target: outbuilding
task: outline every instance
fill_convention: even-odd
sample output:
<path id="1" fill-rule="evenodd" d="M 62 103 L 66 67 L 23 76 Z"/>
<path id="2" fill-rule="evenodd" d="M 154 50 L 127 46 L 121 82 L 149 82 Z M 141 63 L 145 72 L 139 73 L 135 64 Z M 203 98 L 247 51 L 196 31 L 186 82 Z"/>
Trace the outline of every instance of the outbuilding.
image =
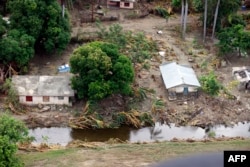
<path id="1" fill-rule="evenodd" d="M 163 81 L 166 89 L 167 89 L 169 97 L 169 100 L 173 100 L 177 99 L 178 96 L 183 97 L 183 96 L 188 97 L 193 95 L 198 96 L 198 88 L 201 86 L 192 67 L 191 67 L 184 65 L 180 65 L 175 62 L 168 62 L 170 63 L 165 63 L 161 65 L 160 66 L 160 70 Z"/>
<path id="2" fill-rule="evenodd" d="M 72 90 L 70 83 L 70 76 L 40 76 L 20 75 L 14 75 L 12 78 L 12 82 L 14 87 L 17 91 L 17 95 L 19 96 L 19 102 L 22 104 L 32 105 L 43 104 L 50 104 L 67 105 L 71 106 L 72 105 L 71 100 L 74 96 L 74 90 Z"/>

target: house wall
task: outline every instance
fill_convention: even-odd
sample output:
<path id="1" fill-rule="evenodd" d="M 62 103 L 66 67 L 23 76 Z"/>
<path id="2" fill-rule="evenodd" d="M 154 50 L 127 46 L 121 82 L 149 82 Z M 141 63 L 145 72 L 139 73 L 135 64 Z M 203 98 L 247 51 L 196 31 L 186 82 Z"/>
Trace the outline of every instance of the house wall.
<path id="1" fill-rule="evenodd" d="M 186 86 L 180 85 L 182 86 L 175 87 L 168 89 L 168 91 L 173 92 L 179 93 L 183 93 L 184 89 L 184 87 L 188 87 L 188 92 L 197 92 L 198 88 L 199 87 L 190 86 L 184 85 Z"/>
<path id="2" fill-rule="evenodd" d="M 120 2 L 120 8 L 129 9 L 133 9 L 134 7 L 134 3 L 132 2 Z M 129 3 L 129 6 L 126 6 L 125 3 Z"/>
<path id="3" fill-rule="evenodd" d="M 71 103 L 69 101 L 69 97 L 67 97 L 67 96 L 62 99 L 58 99 L 58 97 L 56 96 L 51 96 L 50 95 L 49 100 L 48 102 L 44 102 L 43 100 L 43 96 L 34 96 L 32 97 L 32 101 L 26 101 L 26 96 L 19 96 L 19 100 L 21 104 L 33 105 L 42 104 L 54 104 L 63 105 L 63 104 L 67 105 L 71 105 Z"/>

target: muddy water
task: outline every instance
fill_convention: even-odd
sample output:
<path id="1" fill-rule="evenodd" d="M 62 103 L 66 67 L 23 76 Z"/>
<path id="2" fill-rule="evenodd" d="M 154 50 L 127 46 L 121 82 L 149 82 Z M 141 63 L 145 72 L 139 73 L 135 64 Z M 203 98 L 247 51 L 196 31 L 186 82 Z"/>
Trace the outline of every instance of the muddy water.
<path id="1" fill-rule="evenodd" d="M 30 129 L 29 132 L 30 136 L 34 136 L 37 140 L 33 143 L 36 144 L 44 142 L 50 144 L 56 144 L 67 145 L 70 141 L 74 140 L 93 141 L 106 141 L 112 138 L 117 138 L 123 141 L 136 142 L 152 142 L 157 140 L 160 141 L 168 141 L 174 138 L 183 139 L 189 139 L 187 138 L 196 139 L 203 139 L 207 136 L 209 132 L 215 132 L 216 137 L 223 137 L 221 136 L 230 137 L 241 137 L 250 138 L 250 123 L 239 123 L 231 127 L 227 127 L 220 125 L 204 129 L 197 127 L 185 126 L 187 127 L 177 127 L 173 124 L 169 125 L 161 125 L 157 123 L 154 127 L 147 127 L 139 129 L 133 129 L 128 127 L 124 127 L 117 129 L 111 129 L 89 130 L 78 130 L 65 127 L 60 128 L 56 127 L 48 128 L 42 128 Z"/>

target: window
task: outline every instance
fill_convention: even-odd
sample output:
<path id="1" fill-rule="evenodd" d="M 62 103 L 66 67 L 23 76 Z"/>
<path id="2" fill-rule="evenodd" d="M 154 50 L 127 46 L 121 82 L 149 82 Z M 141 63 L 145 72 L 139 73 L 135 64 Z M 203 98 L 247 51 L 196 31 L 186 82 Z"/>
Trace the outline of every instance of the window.
<path id="1" fill-rule="evenodd" d="M 49 96 L 43 96 L 43 102 L 49 102 Z"/>
<path id="2" fill-rule="evenodd" d="M 31 96 L 26 96 L 26 101 L 28 102 L 32 102 L 33 101 L 33 97 Z"/>
<path id="3" fill-rule="evenodd" d="M 130 3 L 126 2 L 125 1 L 124 6 L 129 7 L 130 5 Z"/>
<path id="4" fill-rule="evenodd" d="M 58 100 L 64 100 L 64 97 L 62 96 L 58 96 Z"/>

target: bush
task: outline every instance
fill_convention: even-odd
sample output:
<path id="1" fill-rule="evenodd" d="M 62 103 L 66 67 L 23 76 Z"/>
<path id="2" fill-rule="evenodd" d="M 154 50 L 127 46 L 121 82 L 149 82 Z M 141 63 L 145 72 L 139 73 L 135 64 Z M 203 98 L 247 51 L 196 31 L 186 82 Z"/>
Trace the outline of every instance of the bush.
<path id="1" fill-rule="evenodd" d="M 214 96 L 214 95 L 218 95 L 220 90 L 222 89 L 222 85 L 218 82 L 216 77 L 214 73 L 212 72 L 210 72 L 209 75 L 204 75 L 199 78 L 200 83 L 201 81 L 202 90 L 207 93 Z"/>

